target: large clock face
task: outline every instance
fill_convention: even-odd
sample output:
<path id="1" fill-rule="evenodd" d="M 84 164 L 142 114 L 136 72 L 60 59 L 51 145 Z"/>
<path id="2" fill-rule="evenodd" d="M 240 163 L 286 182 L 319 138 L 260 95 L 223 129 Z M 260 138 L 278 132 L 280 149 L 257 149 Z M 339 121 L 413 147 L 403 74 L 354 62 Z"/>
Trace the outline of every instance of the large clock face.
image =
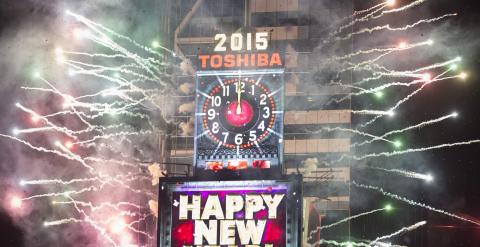
<path id="1" fill-rule="evenodd" d="M 260 166 L 269 168 L 278 165 L 282 150 L 283 108 L 283 75 L 278 72 L 250 73 L 245 72 L 239 73 L 231 73 L 221 72 L 197 76 L 197 93 L 195 146 L 196 152 L 196 168 L 217 169 L 229 168 L 236 169 L 256 168 Z"/>
<path id="2" fill-rule="evenodd" d="M 221 84 L 211 88 L 210 92 L 207 92 L 208 96 L 203 105 L 203 127 L 214 142 L 229 148 L 240 148 L 242 149 L 257 146 L 269 135 L 275 121 L 275 102 L 273 98 L 274 92 L 270 92 L 268 88 L 264 85 L 260 78 L 256 80 L 250 77 L 236 77 L 223 80 Z"/>

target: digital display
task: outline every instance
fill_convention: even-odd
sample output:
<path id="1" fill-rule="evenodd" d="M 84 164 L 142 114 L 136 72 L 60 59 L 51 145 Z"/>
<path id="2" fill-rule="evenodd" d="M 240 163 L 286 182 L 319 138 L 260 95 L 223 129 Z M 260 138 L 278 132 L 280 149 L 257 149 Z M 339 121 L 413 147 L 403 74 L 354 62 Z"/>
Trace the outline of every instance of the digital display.
<path id="1" fill-rule="evenodd" d="M 275 247 L 298 246 L 299 228 L 300 223 L 299 212 L 302 203 L 298 180 L 284 181 L 270 180 L 268 181 L 238 181 L 204 182 L 161 183 L 161 191 L 164 207 L 160 222 L 161 232 L 160 238 L 161 246 L 183 247 L 192 246 L 222 246 Z"/>
<path id="2" fill-rule="evenodd" d="M 199 170 L 210 170 L 214 172 L 221 170 L 239 171 L 249 169 L 279 169 L 282 162 L 283 144 L 284 85 L 283 70 L 257 70 L 255 71 L 220 71 L 198 72 L 196 86 L 195 139 L 195 167 Z"/>

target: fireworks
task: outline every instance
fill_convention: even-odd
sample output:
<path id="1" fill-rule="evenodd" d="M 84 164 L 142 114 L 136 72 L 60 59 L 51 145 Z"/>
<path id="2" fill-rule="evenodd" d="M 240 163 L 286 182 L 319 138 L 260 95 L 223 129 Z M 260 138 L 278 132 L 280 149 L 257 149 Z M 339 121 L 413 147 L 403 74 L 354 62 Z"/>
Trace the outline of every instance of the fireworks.
<path id="1" fill-rule="evenodd" d="M 165 58 L 177 57 L 175 53 L 165 47 L 157 40 L 151 41 L 149 46 L 142 45 L 131 38 L 121 34 L 71 11 L 66 11 L 66 15 L 77 22 L 69 37 L 76 42 L 94 44 L 92 50 L 74 50 L 70 45 L 58 46 L 52 52 L 52 59 L 71 80 L 72 91 L 66 90 L 49 77 L 48 71 L 36 71 L 31 75 L 37 86 L 21 87 L 28 93 L 47 97 L 59 105 L 49 108 L 50 112 L 35 110 L 36 106 L 20 102 L 15 105 L 19 113 L 28 116 L 28 123 L 11 128 L 11 133 L 0 136 L 19 143 L 35 151 L 60 158 L 75 171 L 74 176 L 64 177 L 53 173 L 50 177 L 34 179 L 26 177 L 18 184 L 27 189 L 31 186 L 43 186 L 44 192 L 25 196 L 13 195 L 8 198 L 9 208 L 13 210 L 22 210 L 29 201 L 48 199 L 53 208 L 67 208 L 69 213 L 63 215 L 47 216 L 44 227 L 56 227 L 68 224 L 85 224 L 95 230 L 102 239 L 98 246 L 128 246 L 149 245 L 143 242 L 153 242 L 155 229 L 145 229 L 141 223 L 154 220 L 156 212 L 151 212 L 149 208 L 157 208 L 155 188 L 151 186 L 159 176 L 160 171 L 146 165 L 144 161 L 155 161 L 155 152 L 143 147 L 140 143 L 148 142 L 148 138 L 163 132 L 149 112 L 160 111 L 165 107 L 160 102 L 170 90 L 174 91 L 177 85 L 172 85 L 167 68 L 177 69 L 178 65 L 167 63 Z M 434 48 L 434 40 L 424 39 L 419 41 L 402 39 L 379 47 L 365 48 L 345 54 L 334 54 L 327 61 L 340 64 L 337 74 L 363 72 L 362 77 L 351 83 L 335 81 L 330 84 L 350 89 L 350 93 L 343 98 L 330 100 L 326 105 L 366 96 L 374 97 L 379 101 L 387 101 L 391 91 L 399 89 L 409 90 L 407 94 L 391 97 L 395 101 L 383 109 L 355 109 L 350 113 L 368 120 L 351 128 L 341 127 L 326 127 L 317 132 L 348 132 L 360 140 L 351 144 L 352 148 L 367 148 L 379 142 L 387 144 L 388 151 L 371 152 L 349 155 L 345 154 L 330 163 L 334 164 L 346 161 L 358 162 L 381 157 L 386 158 L 432 150 L 480 143 L 478 139 L 418 147 L 408 147 L 400 135 L 458 117 L 455 112 L 398 129 L 388 130 L 382 134 L 376 134 L 372 126 L 386 117 L 397 119 L 401 118 L 399 108 L 428 87 L 458 79 L 467 80 L 468 73 L 460 70 L 461 57 L 452 58 L 411 69 L 397 69 L 381 62 L 387 58 L 408 52 Z M 368 9 L 356 11 L 327 36 L 323 44 L 350 40 L 362 35 L 373 35 L 383 32 L 400 32 L 412 30 L 420 26 L 432 24 L 456 16 L 456 13 L 448 13 L 437 17 L 420 19 L 405 25 L 393 27 L 389 24 L 351 29 L 356 24 L 366 24 L 390 14 L 410 10 L 426 1 L 418 0 L 405 5 L 393 0 L 388 0 Z M 382 241 L 407 233 L 425 225 L 426 221 L 420 222 L 367 242 L 340 242 L 322 239 L 313 246 L 323 243 L 338 246 L 396 246 Z M 377 192 L 400 201 L 477 225 L 480 223 L 386 191 L 379 187 L 351 182 L 353 186 Z M 400 169 L 379 167 L 365 167 L 393 175 L 433 182 L 433 175 Z M 321 230 L 335 227 L 349 221 L 383 211 L 388 212 L 394 208 L 390 205 L 348 217 L 334 223 L 322 226 L 309 233 L 309 237 Z M 93 85 L 82 85 L 83 80 L 97 82 Z M 148 241 L 136 243 L 138 234 Z M 283 137 L 278 133 L 268 128 L 269 133 Z M 195 139 L 208 134 L 207 130 Z M 149 169 L 154 178 L 148 174 Z"/>
<path id="2" fill-rule="evenodd" d="M 45 228 L 68 224 L 89 224 L 103 239 L 99 245 L 126 246 L 137 246 L 142 244 L 136 241 L 132 234 L 142 235 L 148 239 L 143 244 L 154 240 L 152 236 L 155 229 L 145 229 L 140 223 L 154 218 L 149 209 L 148 202 L 156 197 L 154 187 L 148 186 L 151 178 L 143 173 L 149 165 L 141 164 L 141 159 L 151 160 L 151 154 L 141 149 L 138 158 L 122 152 L 130 145 L 142 140 L 146 140 L 148 136 L 159 131 L 148 114 L 144 109 L 160 109 L 157 100 L 165 90 L 158 87 L 166 85 L 164 78 L 169 77 L 159 69 L 166 65 L 161 62 L 164 55 L 83 17 L 67 10 L 67 14 L 83 25 L 72 30 L 71 37 L 79 41 L 90 41 L 109 50 L 102 49 L 102 53 L 91 53 L 79 51 L 71 51 L 58 46 L 52 53 L 52 58 L 60 67 L 65 69 L 65 74 L 84 79 L 90 77 L 105 84 L 106 88 L 89 92 L 82 95 L 76 95 L 62 91 L 51 81 L 47 80 L 48 75 L 36 71 L 32 78 L 45 86 L 22 88 L 33 94 L 50 94 L 51 99 L 60 101 L 59 108 L 49 113 L 40 113 L 25 104 L 17 103 L 16 107 L 22 112 L 29 115 L 31 127 L 12 128 L 12 136 L 6 135 L 1 136 L 21 143 L 36 151 L 61 157 L 77 165 L 77 177 L 67 178 L 23 179 L 18 183 L 25 188 L 32 186 L 49 186 L 46 193 L 33 194 L 23 197 L 13 196 L 10 200 L 10 207 L 15 210 L 21 209 L 24 202 L 49 198 L 53 207 L 69 208 L 73 215 L 58 219 L 51 219 L 44 222 Z M 34 134 L 44 134 L 53 138 L 45 139 L 46 143 L 40 145 L 34 141 L 29 140 Z M 151 44 L 155 49 L 163 49 L 168 57 L 169 52 L 157 42 Z M 131 120 L 144 123 L 135 127 L 127 122 Z M 87 57 L 100 59 L 98 63 L 90 63 Z M 122 115 L 122 119 L 106 120 L 104 119 Z M 116 153 L 113 159 L 101 153 Z M 113 194 L 105 197 L 100 196 L 109 193 Z M 87 151 L 93 148 L 96 152 Z M 134 53 L 131 48 L 138 49 Z"/>
<path id="3" fill-rule="evenodd" d="M 10 206 L 15 209 L 18 209 L 22 207 L 22 204 L 23 202 L 21 198 L 15 196 L 10 199 Z"/>

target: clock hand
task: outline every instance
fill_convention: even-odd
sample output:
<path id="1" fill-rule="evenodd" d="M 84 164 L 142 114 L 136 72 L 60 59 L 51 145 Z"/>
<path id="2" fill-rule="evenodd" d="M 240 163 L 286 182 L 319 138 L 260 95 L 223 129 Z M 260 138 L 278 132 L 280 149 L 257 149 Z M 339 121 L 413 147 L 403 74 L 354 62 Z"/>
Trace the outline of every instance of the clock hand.
<path id="1" fill-rule="evenodd" d="M 237 100 L 236 115 L 241 114 L 242 109 L 241 108 L 241 89 L 240 84 L 241 86 L 240 82 L 238 82 L 236 87 L 237 95 Z"/>

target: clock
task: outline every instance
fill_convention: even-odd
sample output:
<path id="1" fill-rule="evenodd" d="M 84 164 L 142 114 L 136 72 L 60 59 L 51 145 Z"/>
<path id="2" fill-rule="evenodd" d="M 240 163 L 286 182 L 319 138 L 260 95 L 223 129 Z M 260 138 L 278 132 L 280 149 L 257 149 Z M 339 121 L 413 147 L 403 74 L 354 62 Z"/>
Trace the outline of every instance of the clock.
<path id="1" fill-rule="evenodd" d="M 256 168 L 263 169 L 278 168 L 281 159 L 283 136 L 283 72 L 276 70 L 264 71 L 221 71 L 197 74 L 195 126 L 195 159 L 196 167 L 203 170 L 219 170 L 223 169 L 238 170 Z"/>

